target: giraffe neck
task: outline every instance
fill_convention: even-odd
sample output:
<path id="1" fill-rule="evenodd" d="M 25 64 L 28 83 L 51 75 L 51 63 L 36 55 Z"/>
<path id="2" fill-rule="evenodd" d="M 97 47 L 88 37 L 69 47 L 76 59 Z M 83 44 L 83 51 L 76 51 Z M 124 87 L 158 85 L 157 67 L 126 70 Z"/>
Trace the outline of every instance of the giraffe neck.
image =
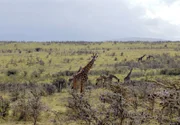
<path id="1" fill-rule="evenodd" d="M 113 78 L 117 80 L 120 80 L 114 75 L 110 74 L 109 76 L 109 80 L 110 78 L 112 81 Z"/>
<path id="2" fill-rule="evenodd" d="M 90 72 L 88 71 L 92 68 L 92 64 L 93 65 L 95 60 L 93 58 L 83 69 L 84 72 L 86 73 Z"/>
<path id="3" fill-rule="evenodd" d="M 102 79 L 106 79 L 107 77 L 106 76 L 102 76 Z"/>
<path id="4" fill-rule="evenodd" d="M 113 75 L 112 77 L 117 80 L 120 80 L 115 76 Z"/>
<path id="5" fill-rule="evenodd" d="M 132 69 L 131 69 L 127 76 L 129 77 L 131 75 Z"/>

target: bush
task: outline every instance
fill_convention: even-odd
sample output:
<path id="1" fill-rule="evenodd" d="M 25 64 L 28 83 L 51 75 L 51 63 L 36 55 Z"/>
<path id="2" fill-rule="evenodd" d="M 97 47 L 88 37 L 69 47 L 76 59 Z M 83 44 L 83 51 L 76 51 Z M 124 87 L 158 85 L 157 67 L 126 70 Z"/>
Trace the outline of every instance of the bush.
<path id="1" fill-rule="evenodd" d="M 52 74 L 52 77 L 67 76 L 71 76 L 77 71 L 65 71 L 61 72 L 61 71 L 54 74 Z"/>
<path id="2" fill-rule="evenodd" d="M 80 95 L 76 93 L 70 93 L 71 95 L 71 97 L 69 98 L 67 107 L 69 108 L 69 112 L 70 112 L 72 113 L 68 113 L 71 120 L 82 120 L 86 122 L 86 124 L 93 124 L 97 123 L 94 121 L 97 121 L 97 117 L 95 116 L 95 112 L 97 112 L 93 109 L 92 108 L 89 102 L 87 97 Z"/>
<path id="3" fill-rule="evenodd" d="M 25 121 L 32 118 L 34 123 L 34 125 L 36 125 L 38 119 L 40 115 L 44 108 L 44 104 L 41 101 L 40 93 L 39 89 L 34 89 L 30 91 L 31 92 L 27 94 L 23 94 L 21 98 L 20 98 L 15 102 L 12 104 L 12 108 L 13 116 L 15 116 L 19 119 L 17 120 L 23 120 Z"/>
<path id="4" fill-rule="evenodd" d="M 16 117 L 18 121 L 22 121 L 21 120 L 25 121 L 30 118 L 29 111 L 28 103 L 26 98 L 21 98 L 16 101 L 17 102 L 12 103 L 11 107 L 12 111 L 13 118 L 14 117 Z"/>
<path id="5" fill-rule="evenodd" d="M 37 121 L 40 115 L 44 108 L 43 104 L 41 100 L 40 94 L 36 91 L 31 91 L 31 92 L 33 96 L 29 99 L 28 100 L 29 115 L 33 118 L 33 124 L 36 125 L 37 123 Z"/>
<path id="6" fill-rule="evenodd" d="M 58 78 L 54 80 L 52 84 L 52 85 L 56 86 L 56 87 L 59 93 L 60 92 L 61 92 L 62 89 L 66 87 L 66 83 L 65 79 L 61 78 Z"/>
<path id="7" fill-rule="evenodd" d="M 35 51 L 38 52 L 42 50 L 42 48 L 35 48 Z"/>
<path id="8" fill-rule="evenodd" d="M 160 72 L 161 75 L 180 75 L 180 69 L 162 69 Z"/>
<path id="9" fill-rule="evenodd" d="M 9 100 L 5 99 L 1 97 L 0 98 L 0 116 L 4 117 L 8 116 L 8 113 L 10 108 L 10 104 Z"/>
<path id="10" fill-rule="evenodd" d="M 6 76 L 16 75 L 17 74 L 17 70 L 13 69 L 9 70 L 8 70 L 6 74 L 8 75 Z"/>
<path id="11" fill-rule="evenodd" d="M 34 71 L 33 73 L 32 71 L 31 77 L 35 78 L 39 78 L 40 77 L 40 73 L 36 71 Z"/>
<path id="12" fill-rule="evenodd" d="M 54 85 L 48 84 L 44 84 L 43 87 L 47 94 L 50 95 L 54 94 L 56 91 L 56 86 Z"/>

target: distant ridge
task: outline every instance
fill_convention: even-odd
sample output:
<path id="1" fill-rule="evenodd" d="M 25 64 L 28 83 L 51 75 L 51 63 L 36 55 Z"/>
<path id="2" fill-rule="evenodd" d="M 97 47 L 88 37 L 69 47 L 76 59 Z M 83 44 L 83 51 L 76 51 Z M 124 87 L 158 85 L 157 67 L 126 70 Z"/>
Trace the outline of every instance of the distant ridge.
<path id="1" fill-rule="evenodd" d="M 170 41 L 168 40 L 158 38 L 154 38 L 140 37 L 126 37 L 124 38 L 117 39 L 114 41 L 147 41 L 151 42 L 160 41 Z"/>

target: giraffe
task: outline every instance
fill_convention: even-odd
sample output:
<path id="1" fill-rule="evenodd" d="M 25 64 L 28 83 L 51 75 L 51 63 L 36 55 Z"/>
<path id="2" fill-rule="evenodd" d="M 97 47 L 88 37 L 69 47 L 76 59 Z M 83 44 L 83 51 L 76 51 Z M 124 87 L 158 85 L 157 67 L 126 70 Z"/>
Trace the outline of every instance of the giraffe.
<path id="1" fill-rule="evenodd" d="M 124 79 L 124 82 L 129 82 L 130 80 L 130 78 L 133 68 L 131 68 L 129 73 L 128 74 Z"/>
<path id="2" fill-rule="evenodd" d="M 138 62 L 141 61 L 142 61 L 142 60 L 146 55 L 145 53 L 144 55 L 138 58 Z"/>
<path id="3" fill-rule="evenodd" d="M 80 86 L 80 93 L 84 92 L 84 84 L 87 82 L 88 78 L 88 73 L 92 67 L 95 61 L 98 56 L 96 52 L 96 54 L 93 53 L 93 55 L 91 61 L 77 73 L 73 76 L 73 89 L 75 90 L 79 89 Z"/>
<path id="4" fill-rule="evenodd" d="M 150 55 L 146 58 L 146 60 L 150 60 L 150 58 L 153 58 L 154 60 L 154 56 Z"/>
<path id="5" fill-rule="evenodd" d="M 107 77 L 103 75 L 99 75 L 101 76 L 96 79 L 96 84 L 97 86 L 100 81 L 101 85 L 102 83 L 104 88 L 105 79 L 106 81 Z"/>
<path id="6" fill-rule="evenodd" d="M 102 75 L 96 79 L 96 84 L 97 86 L 100 81 L 102 85 L 103 83 L 103 88 L 104 86 L 104 84 L 107 82 L 111 84 L 113 79 L 113 78 L 117 80 L 119 83 L 119 78 L 118 78 L 114 75 L 111 74 L 107 76 Z"/>
<path id="7" fill-rule="evenodd" d="M 119 78 L 118 78 L 114 75 L 110 74 L 109 76 L 108 74 L 107 81 L 109 81 L 111 84 L 112 82 L 113 77 L 115 79 L 119 82 Z"/>

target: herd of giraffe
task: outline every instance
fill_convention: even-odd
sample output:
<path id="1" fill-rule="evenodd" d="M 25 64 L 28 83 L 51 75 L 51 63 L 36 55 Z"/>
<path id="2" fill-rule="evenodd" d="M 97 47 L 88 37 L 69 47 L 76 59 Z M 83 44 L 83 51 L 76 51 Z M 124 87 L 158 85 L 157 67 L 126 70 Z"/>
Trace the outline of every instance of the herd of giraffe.
<path id="1" fill-rule="evenodd" d="M 84 67 L 82 68 L 81 66 L 80 68 L 73 76 L 73 77 L 69 79 L 69 82 L 73 81 L 72 89 L 76 90 L 80 89 L 80 93 L 83 93 L 84 91 L 84 86 L 88 79 L 88 73 L 92 67 L 95 61 L 98 56 L 97 53 L 95 54 L 93 54 L 92 58 L 88 64 Z M 106 82 L 111 83 L 113 78 L 117 80 L 118 83 L 119 81 L 119 80 L 115 75 L 109 74 L 108 76 L 102 75 L 96 79 L 96 84 L 97 86 L 99 82 L 100 83 L 103 84 L 103 88 Z M 130 78 L 133 68 L 131 68 L 130 71 L 124 79 L 125 84 L 126 82 L 130 82 Z M 146 56 L 146 54 L 138 58 L 138 62 L 143 60 L 142 59 Z M 155 58 L 151 55 L 150 55 L 145 59 L 149 60 L 151 58 Z"/>
<path id="2" fill-rule="evenodd" d="M 137 59 L 139 63 L 141 61 L 142 63 L 142 59 L 147 55 L 145 53 L 144 55 L 138 58 Z M 154 56 L 150 55 L 148 55 L 146 59 L 146 60 L 150 60 L 152 57 L 154 60 Z"/>

